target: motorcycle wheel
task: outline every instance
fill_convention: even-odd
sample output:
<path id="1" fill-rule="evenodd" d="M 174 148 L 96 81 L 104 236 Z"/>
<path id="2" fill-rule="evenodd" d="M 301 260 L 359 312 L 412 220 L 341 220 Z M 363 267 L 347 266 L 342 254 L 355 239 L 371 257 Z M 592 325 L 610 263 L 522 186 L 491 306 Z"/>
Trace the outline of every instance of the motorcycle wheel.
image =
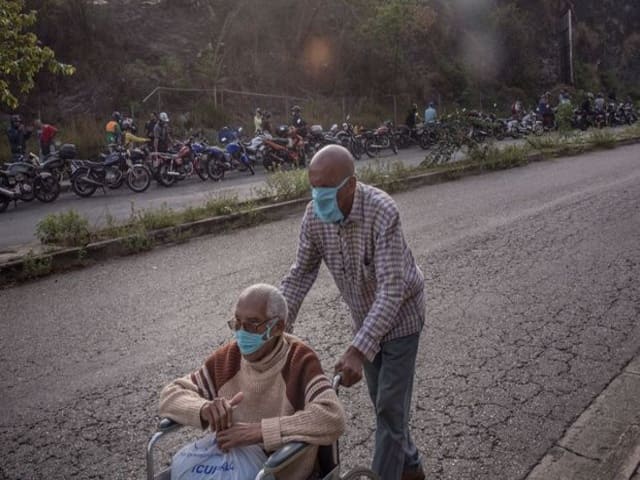
<path id="1" fill-rule="evenodd" d="M 371 158 L 375 158 L 378 156 L 379 152 L 379 148 L 375 147 L 375 142 L 374 138 L 368 138 L 365 143 L 365 153 Z"/>
<path id="2" fill-rule="evenodd" d="M 209 178 L 213 181 L 219 181 L 223 179 L 225 171 L 223 167 L 213 158 L 207 162 L 207 170 Z"/>
<path id="3" fill-rule="evenodd" d="M 147 167 L 137 164 L 139 165 L 133 165 L 127 174 L 126 179 L 127 186 L 133 191 L 137 193 L 141 193 L 147 190 L 150 185 L 151 181 L 151 173 Z"/>
<path id="4" fill-rule="evenodd" d="M 248 163 L 247 168 L 251 175 L 255 175 L 255 172 L 251 164 L 249 164 Z"/>
<path id="5" fill-rule="evenodd" d="M 4 212 L 8 207 L 11 201 L 12 200 L 5 196 L 0 194 L 0 213 Z M 6 189 L 6 184 L 3 179 L 0 179 L 0 186 L 5 187 Z"/>
<path id="6" fill-rule="evenodd" d="M 89 175 L 90 171 L 84 168 L 76 172 L 74 176 L 71 181 L 71 186 L 74 193 L 80 197 L 86 198 L 92 196 L 95 192 L 97 188 L 97 185 L 84 181 L 81 177 Z"/>
<path id="7" fill-rule="evenodd" d="M 201 159 L 199 159 L 195 165 L 195 170 L 199 178 L 203 181 L 208 181 L 209 177 L 207 170 L 206 165 L 207 162 Z"/>
<path id="8" fill-rule="evenodd" d="M 429 148 L 431 144 L 430 139 L 428 133 L 424 132 L 419 138 L 419 146 L 424 150 L 428 149 Z"/>
<path id="9" fill-rule="evenodd" d="M 169 169 L 167 165 L 160 165 L 157 175 L 157 182 L 163 186 L 168 187 L 172 186 L 176 181 L 176 177 L 168 174 Z"/>
<path id="10" fill-rule="evenodd" d="M 359 142 L 358 142 L 354 140 L 350 140 L 348 148 L 355 160 L 360 160 L 362 155 L 361 148 Z"/>
<path id="11" fill-rule="evenodd" d="M 391 149 L 393 152 L 393 153 L 397 155 L 398 153 L 398 147 L 396 143 L 395 139 L 393 136 L 389 136 L 388 139 Z"/>
<path id="12" fill-rule="evenodd" d="M 56 177 L 52 176 L 42 178 L 37 176 L 33 183 L 35 197 L 40 201 L 44 203 L 49 203 L 55 201 L 58 197 L 60 193 L 60 185 Z"/>

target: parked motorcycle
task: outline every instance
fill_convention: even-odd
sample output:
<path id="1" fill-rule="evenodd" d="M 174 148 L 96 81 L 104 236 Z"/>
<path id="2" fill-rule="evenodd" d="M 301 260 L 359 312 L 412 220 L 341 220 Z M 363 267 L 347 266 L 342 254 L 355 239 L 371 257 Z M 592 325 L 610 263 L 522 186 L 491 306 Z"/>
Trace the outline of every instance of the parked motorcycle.
<path id="1" fill-rule="evenodd" d="M 347 116 L 346 121 L 342 124 L 342 128 L 334 135 L 338 143 L 349 150 L 355 160 L 360 160 L 363 153 L 365 153 L 363 138 L 356 134 L 354 126 L 349 121 L 351 116 Z"/>
<path id="2" fill-rule="evenodd" d="M 393 134 L 393 123 L 387 120 L 384 124 L 373 131 L 364 132 L 365 143 L 364 146 L 366 154 L 371 158 L 377 157 L 382 150 L 390 149 L 395 154 L 399 153 L 397 147 Z"/>
<path id="3" fill-rule="evenodd" d="M 193 148 L 193 140 L 191 137 L 186 143 L 174 145 L 173 152 L 165 153 L 158 153 L 154 152 L 151 154 L 156 175 L 157 182 L 163 186 L 168 187 L 196 173 L 202 181 L 206 181 L 208 177 L 206 162 L 202 159 L 200 155 L 196 155 Z"/>
<path id="4" fill-rule="evenodd" d="M 264 151 L 263 164 L 265 169 L 271 171 L 282 169 L 287 170 L 299 167 L 304 167 L 306 162 L 305 142 L 294 127 L 290 127 L 282 125 L 276 130 L 278 137 L 264 137 Z"/>
<path id="5" fill-rule="evenodd" d="M 233 130 L 226 127 L 219 132 L 218 140 L 224 145 L 224 150 L 218 147 L 210 147 L 207 152 L 206 163 L 209 178 L 214 181 L 218 181 L 223 179 L 226 172 L 235 170 L 242 171 L 248 171 L 251 175 L 255 174 L 244 143 L 239 139 L 243 129 Z"/>
<path id="6" fill-rule="evenodd" d="M 77 152 L 75 144 L 63 144 L 60 149 L 50 154 L 41 163 L 42 170 L 49 172 L 60 182 L 66 178 L 70 178 L 72 174 L 72 161 L 77 159 Z"/>
<path id="7" fill-rule="evenodd" d="M 19 200 L 29 202 L 35 198 L 42 202 L 47 203 L 53 202 L 59 196 L 60 190 L 60 185 L 56 177 L 28 161 L 5 164 L 5 169 L 0 170 L 0 212 L 5 211 L 11 201 L 16 202 Z"/>
<path id="8" fill-rule="evenodd" d="M 132 162 L 129 152 L 122 147 L 118 147 L 112 152 L 103 156 L 103 161 L 99 162 L 81 160 L 72 162 L 74 170 L 71 177 L 71 187 L 75 194 L 81 197 L 91 197 L 99 187 L 106 193 L 105 188 L 116 189 L 126 182 L 127 186 L 136 193 L 144 192 L 150 186 L 152 175 L 151 170 L 144 164 Z"/>

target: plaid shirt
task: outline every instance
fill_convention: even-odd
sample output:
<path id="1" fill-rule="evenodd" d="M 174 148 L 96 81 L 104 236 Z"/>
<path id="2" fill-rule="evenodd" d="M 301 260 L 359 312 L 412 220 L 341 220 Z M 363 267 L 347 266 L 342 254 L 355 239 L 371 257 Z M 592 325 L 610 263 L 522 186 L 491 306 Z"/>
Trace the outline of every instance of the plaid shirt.
<path id="1" fill-rule="evenodd" d="M 353 346 L 365 355 L 368 360 L 372 361 L 380 349 L 380 343 L 420 332 L 425 316 L 424 279 L 403 236 L 398 209 L 392 198 L 381 190 L 358 182 L 351 212 L 341 224 L 327 224 L 318 219 L 313 210 L 312 202 L 308 204 L 302 223 L 296 260 L 280 287 L 289 307 L 288 330 L 292 328 L 303 300 L 316 279 L 322 259 L 327 266 L 351 312 L 354 333 Z"/>

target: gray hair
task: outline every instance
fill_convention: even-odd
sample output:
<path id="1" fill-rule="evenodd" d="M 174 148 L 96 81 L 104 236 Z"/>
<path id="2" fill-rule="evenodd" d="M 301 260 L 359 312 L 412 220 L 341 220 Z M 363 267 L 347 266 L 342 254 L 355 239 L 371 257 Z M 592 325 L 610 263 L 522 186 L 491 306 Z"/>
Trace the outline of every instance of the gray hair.
<path id="1" fill-rule="evenodd" d="M 286 300 L 278 288 L 269 284 L 259 283 L 246 288 L 240 295 L 239 299 L 252 296 L 256 296 L 266 300 L 266 311 L 268 319 L 278 318 L 286 323 L 288 316 L 288 309 Z"/>

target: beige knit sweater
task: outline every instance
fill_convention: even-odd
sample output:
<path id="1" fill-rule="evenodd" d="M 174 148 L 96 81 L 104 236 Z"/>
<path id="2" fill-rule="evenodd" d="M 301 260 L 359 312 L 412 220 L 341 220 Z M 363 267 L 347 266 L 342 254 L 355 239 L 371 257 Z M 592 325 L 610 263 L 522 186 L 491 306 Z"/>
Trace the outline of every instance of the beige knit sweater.
<path id="1" fill-rule="evenodd" d="M 235 340 L 212 353 L 201 368 L 189 375 L 176 380 L 164 388 L 160 396 L 160 415 L 168 417 L 181 424 L 201 428 L 200 409 L 205 402 L 216 397 L 232 398 L 238 392 L 244 392 L 244 399 L 233 411 L 233 422 L 261 423 L 264 450 L 268 452 L 274 451 L 286 443 L 293 441 L 302 441 L 314 445 L 330 445 L 344 432 L 345 417 L 343 409 L 328 379 L 324 374 L 319 359 L 313 350 L 294 336 L 285 334 L 277 343 L 273 351 L 266 357 L 257 362 L 248 362 L 243 358 Z M 313 472 L 318 447 L 311 449 L 300 462 L 288 468 L 279 478 L 290 480 L 304 480 Z"/>

